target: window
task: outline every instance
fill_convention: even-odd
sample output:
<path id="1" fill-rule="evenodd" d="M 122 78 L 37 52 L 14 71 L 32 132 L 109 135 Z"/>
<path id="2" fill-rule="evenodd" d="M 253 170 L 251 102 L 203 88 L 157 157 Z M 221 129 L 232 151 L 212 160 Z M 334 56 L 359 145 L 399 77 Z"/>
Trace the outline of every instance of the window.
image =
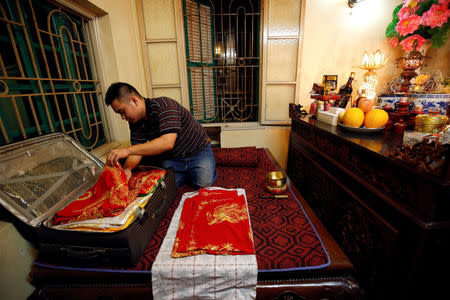
<path id="1" fill-rule="evenodd" d="M 18 141 L 48 133 L 60 131 L 70 135 L 88 149 L 96 148 L 106 142 L 104 127 L 98 103 L 100 87 L 94 65 L 88 27 L 88 19 L 53 2 L 38 0 L 0 0 L 0 145 Z"/>
<path id="2" fill-rule="evenodd" d="M 207 1 L 195 0 L 184 0 L 184 23 L 186 35 L 186 53 L 191 113 L 201 122 L 205 123 L 212 122 L 218 123 L 231 122 L 258 122 L 259 58 L 260 7 L 259 1 L 244 1 L 222 0 Z"/>

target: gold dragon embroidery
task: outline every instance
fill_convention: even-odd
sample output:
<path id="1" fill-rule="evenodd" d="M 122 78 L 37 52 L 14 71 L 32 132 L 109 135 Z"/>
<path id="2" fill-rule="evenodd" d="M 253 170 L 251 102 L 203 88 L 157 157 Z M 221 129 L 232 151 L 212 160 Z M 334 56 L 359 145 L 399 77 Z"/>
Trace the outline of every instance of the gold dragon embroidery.
<path id="1" fill-rule="evenodd" d="M 248 218 L 246 206 L 239 206 L 239 204 L 234 203 L 230 204 L 227 204 L 216 207 L 212 216 L 210 211 L 206 213 L 208 225 L 211 225 L 223 222 L 237 223 L 244 220 L 247 220 Z"/>

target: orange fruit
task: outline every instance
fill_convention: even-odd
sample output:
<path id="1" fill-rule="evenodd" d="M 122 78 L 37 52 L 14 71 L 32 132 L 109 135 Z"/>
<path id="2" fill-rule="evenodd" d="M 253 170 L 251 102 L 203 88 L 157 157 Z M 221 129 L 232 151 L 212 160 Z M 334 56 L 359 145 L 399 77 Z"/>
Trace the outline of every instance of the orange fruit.
<path id="1" fill-rule="evenodd" d="M 343 124 L 348 126 L 355 127 L 359 127 L 363 124 L 364 120 L 364 114 L 362 110 L 359 108 L 353 107 L 347 109 L 343 117 Z"/>
<path id="2" fill-rule="evenodd" d="M 374 103 L 373 101 L 364 97 L 363 97 L 359 100 L 358 104 L 358 108 L 359 108 L 365 113 L 369 112 L 373 107 Z"/>
<path id="3" fill-rule="evenodd" d="M 381 109 L 373 109 L 366 113 L 365 117 L 364 122 L 365 127 L 370 128 L 376 128 L 383 127 L 388 121 L 389 117 L 386 111 L 385 111 Z"/>

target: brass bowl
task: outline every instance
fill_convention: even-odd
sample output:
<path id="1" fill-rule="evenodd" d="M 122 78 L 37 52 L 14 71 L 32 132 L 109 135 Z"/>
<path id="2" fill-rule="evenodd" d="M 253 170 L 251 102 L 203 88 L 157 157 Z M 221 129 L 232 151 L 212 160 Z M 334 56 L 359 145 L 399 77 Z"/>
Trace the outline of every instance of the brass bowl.
<path id="1" fill-rule="evenodd" d="M 267 191 L 272 194 L 275 195 L 283 194 L 286 190 L 286 184 L 282 185 L 283 186 L 275 187 L 271 186 L 268 184 L 266 184 L 265 187 L 266 191 Z"/>
<path id="2" fill-rule="evenodd" d="M 271 187 L 281 187 L 285 185 L 286 183 L 286 175 L 281 171 L 273 171 L 275 172 L 270 172 L 266 174 L 267 184 Z"/>
<path id="3" fill-rule="evenodd" d="M 448 116 L 436 114 L 420 114 L 415 117 L 415 131 L 421 132 L 424 133 L 437 133 L 443 130 L 447 124 L 449 120 Z"/>

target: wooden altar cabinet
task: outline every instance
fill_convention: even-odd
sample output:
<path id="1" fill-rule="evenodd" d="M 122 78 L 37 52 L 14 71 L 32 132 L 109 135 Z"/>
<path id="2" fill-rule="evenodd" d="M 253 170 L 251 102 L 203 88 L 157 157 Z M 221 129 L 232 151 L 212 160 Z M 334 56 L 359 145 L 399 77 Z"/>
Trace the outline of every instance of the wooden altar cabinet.
<path id="1" fill-rule="evenodd" d="M 353 263 L 357 278 L 371 299 L 435 299 L 444 294 L 446 276 L 438 275 L 439 270 L 446 272 L 449 266 L 449 259 L 450 197 L 448 160 L 443 176 L 435 176 L 421 171 L 401 161 L 391 159 L 388 154 L 401 144 L 403 135 L 396 135 L 391 131 L 365 134 L 342 131 L 340 127 L 329 125 L 307 117 L 300 119 L 295 111 L 295 105 L 290 104 L 291 127 L 287 173 L 297 188 Z"/>

